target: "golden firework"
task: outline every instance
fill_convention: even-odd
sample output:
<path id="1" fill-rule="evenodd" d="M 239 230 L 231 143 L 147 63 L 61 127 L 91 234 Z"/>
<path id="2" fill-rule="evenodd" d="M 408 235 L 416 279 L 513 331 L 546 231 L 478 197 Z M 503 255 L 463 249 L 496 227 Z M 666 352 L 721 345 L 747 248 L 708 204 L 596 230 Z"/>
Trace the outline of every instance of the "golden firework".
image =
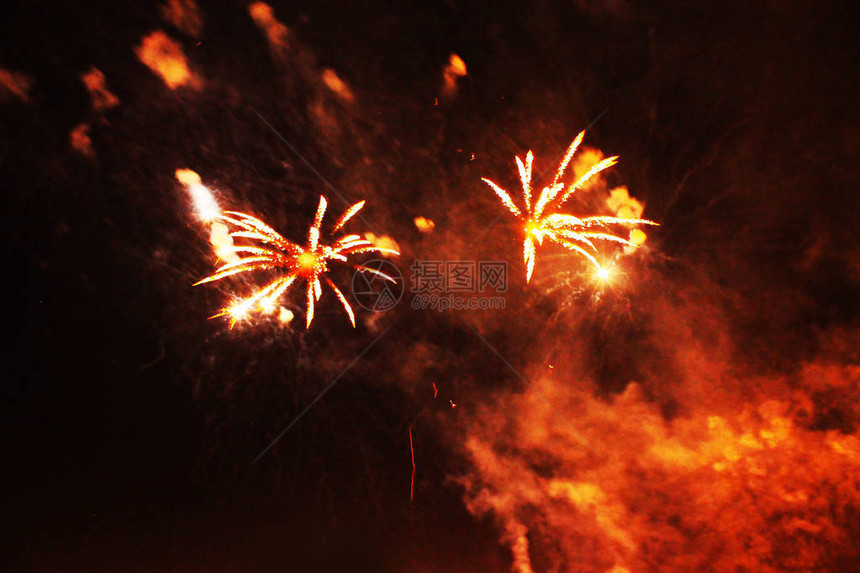
<path id="1" fill-rule="evenodd" d="M 572 184 L 566 185 L 562 180 L 563 174 L 584 138 L 584 130 L 573 141 L 562 160 L 551 184 L 543 189 L 533 202 L 532 179 L 534 155 L 529 150 L 524 161 L 515 156 L 523 191 L 524 209 L 517 207 L 510 194 L 491 180 L 482 178 L 494 191 L 508 210 L 523 222 L 524 238 L 523 249 L 527 284 L 531 279 L 535 262 L 536 242 L 539 246 L 547 239 L 581 255 L 594 265 L 599 275 L 605 274 L 596 257 L 598 250 L 593 241 L 608 241 L 635 247 L 640 246 L 635 242 L 613 234 L 608 227 L 612 225 L 637 225 L 641 224 L 658 225 L 654 221 L 606 216 L 579 217 L 557 212 L 574 192 L 581 188 L 594 176 L 617 162 L 618 156 L 605 159 L 596 164 Z"/>
<path id="2" fill-rule="evenodd" d="M 310 326 L 314 316 L 314 308 L 322 293 L 322 281 L 326 282 L 341 303 L 354 328 L 355 324 L 354 313 L 346 298 L 340 290 L 326 275 L 330 261 L 348 262 L 348 256 L 363 253 L 400 254 L 392 249 L 382 248 L 355 234 L 341 236 L 328 245 L 321 243 L 321 227 L 327 204 L 325 197 L 321 196 L 316 215 L 308 233 L 307 244 L 303 247 L 287 240 L 264 222 L 248 214 L 230 211 L 217 214 L 215 218 L 233 227 L 229 235 L 232 239 L 243 239 L 256 244 L 236 245 L 228 248 L 233 253 L 241 253 L 241 258 L 220 267 L 214 273 L 194 285 L 203 284 L 239 274 L 272 269 L 282 271 L 281 275 L 246 298 L 238 300 L 214 316 L 230 315 L 231 327 L 239 320 L 254 312 L 271 312 L 280 296 L 298 279 L 306 280 L 306 329 Z M 331 233 L 335 234 L 364 206 L 365 200 L 351 206 L 334 224 Z M 352 267 L 361 272 L 374 274 L 385 280 L 396 282 L 393 278 L 377 270 L 358 264 L 350 263 Z"/>

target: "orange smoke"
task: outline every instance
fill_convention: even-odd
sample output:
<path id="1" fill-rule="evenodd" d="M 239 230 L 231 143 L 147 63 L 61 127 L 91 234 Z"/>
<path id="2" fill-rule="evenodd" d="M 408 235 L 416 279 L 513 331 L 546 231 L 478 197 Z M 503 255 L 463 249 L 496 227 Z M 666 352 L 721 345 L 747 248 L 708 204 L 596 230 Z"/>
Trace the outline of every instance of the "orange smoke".
<path id="1" fill-rule="evenodd" d="M 199 37 L 203 28 L 203 22 L 199 7 L 194 0 L 168 0 L 165 4 L 160 7 L 162 18 L 186 34 L 193 37 Z"/>
<path id="2" fill-rule="evenodd" d="M 606 201 L 606 205 L 616 217 L 636 219 L 641 218 L 644 211 L 644 205 L 638 200 L 630 195 L 627 186 L 620 186 L 610 191 Z M 644 244 L 647 239 L 647 234 L 639 228 L 630 229 L 628 240 L 636 246 L 640 246 Z M 629 255 L 636 251 L 635 247 L 625 246 L 623 253 Z"/>
<path id="3" fill-rule="evenodd" d="M 644 205 L 636 199 L 630 196 L 627 187 L 623 186 L 611 190 L 609 196 L 606 200 L 607 207 L 618 217 L 634 219 L 641 218 L 644 211 Z"/>
<path id="4" fill-rule="evenodd" d="M 86 157 L 92 158 L 96 155 L 92 147 L 92 142 L 89 135 L 90 127 L 87 123 L 81 123 L 71 130 L 69 134 L 69 143 L 72 148 Z"/>
<path id="5" fill-rule="evenodd" d="M 4 101 L 8 99 L 12 96 L 25 103 L 29 103 L 30 100 L 29 93 L 33 85 L 33 80 L 26 74 L 0 68 L 0 101 Z"/>
<path id="6" fill-rule="evenodd" d="M 249 13 L 252 18 L 258 27 L 265 32 L 273 56 L 278 60 L 285 60 L 289 42 L 289 31 L 287 27 L 275 18 L 272 8 L 267 4 L 263 2 L 255 2 L 249 6 Z"/>
<path id="7" fill-rule="evenodd" d="M 138 58 L 167 84 L 172 90 L 181 87 L 197 87 L 201 81 L 191 72 L 188 66 L 186 57 L 180 44 L 170 38 L 162 31 L 154 31 L 143 38 L 140 46 L 135 49 Z"/>
<path id="8" fill-rule="evenodd" d="M 601 150 L 586 146 L 582 146 L 577 154 L 573 158 L 571 168 L 573 172 L 573 179 L 577 180 L 582 177 L 595 165 L 605 159 L 605 155 Z M 590 178 L 588 182 L 582 186 L 581 190 L 587 192 L 596 188 L 604 189 L 606 185 L 604 175 L 600 173 L 595 177 Z"/>
<path id="9" fill-rule="evenodd" d="M 533 390 L 508 395 L 494 404 L 483 404 L 464 445 L 473 470 L 463 478 L 468 509 L 476 515 L 493 515 L 498 521 L 503 541 L 511 548 L 514 571 L 730 571 L 837 570 L 860 557 L 860 550 L 851 539 L 857 532 L 856 515 L 860 505 L 860 440 L 854 427 L 860 408 L 860 365 L 808 363 L 795 375 L 732 381 L 718 374 L 724 386 L 747 388 L 747 399 L 730 398 L 724 388 L 705 393 L 703 402 L 683 407 L 683 414 L 668 420 L 636 382 L 611 399 L 598 398 L 578 381 L 561 379 L 557 368 L 536 379 Z M 834 428 L 822 423 L 836 406 L 848 414 L 851 427 Z M 677 380 L 678 385 L 710 385 L 706 375 L 694 380 Z"/>

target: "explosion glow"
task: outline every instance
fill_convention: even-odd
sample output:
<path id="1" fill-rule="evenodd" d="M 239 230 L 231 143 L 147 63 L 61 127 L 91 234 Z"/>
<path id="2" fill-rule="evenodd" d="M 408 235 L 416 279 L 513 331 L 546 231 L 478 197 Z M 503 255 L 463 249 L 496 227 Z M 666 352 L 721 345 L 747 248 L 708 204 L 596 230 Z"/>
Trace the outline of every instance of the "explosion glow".
<path id="1" fill-rule="evenodd" d="M 379 247 L 355 234 L 340 237 L 330 245 L 320 243 L 320 229 L 327 205 L 325 197 L 321 196 L 314 221 L 309 230 L 306 247 L 302 247 L 287 240 L 264 222 L 248 214 L 230 211 L 214 217 L 236 228 L 229 234 L 230 238 L 251 240 L 269 246 L 237 245 L 232 247 L 232 252 L 247 255 L 234 262 L 229 262 L 219 268 L 210 276 L 198 281 L 195 285 L 216 281 L 234 275 L 272 269 L 283 271 L 282 275 L 256 291 L 251 296 L 236 301 L 215 316 L 229 315 L 231 327 L 254 311 L 268 313 L 274 309 L 274 304 L 296 279 L 304 279 L 306 283 L 306 328 L 310 327 L 314 317 L 315 304 L 322 295 L 321 279 L 325 281 L 334 292 L 346 312 L 354 328 L 355 324 L 354 313 L 346 298 L 337 286 L 326 276 L 329 261 L 349 262 L 347 256 L 361 253 L 400 254 L 393 250 Z M 336 232 L 354 216 L 366 203 L 362 201 L 351 206 L 334 224 L 332 233 Z M 353 268 L 361 272 L 374 274 L 387 281 L 395 282 L 393 278 L 377 270 L 357 264 L 352 264 Z"/>
<path id="2" fill-rule="evenodd" d="M 617 163 L 617 156 L 600 161 L 573 183 L 566 187 L 562 180 L 563 175 L 584 137 L 584 130 L 573 141 L 562 160 L 551 184 L 543 188 L 536 201 L 532 202 L 533 153 L 529 150 L 524 163 L 519 157 L 515 157 L 522 186 L 525 210 L 518 208 L 508 192 L 489 179 L 482 178 L 494 191 L 511 213 L 523 221 L 524 234 L 523 253 L 526 270 L 526 283 L 530 281 L 534 269 L 536 245 L 541 245 L 547 239 L 581 255 L 593 264 L 601 278 L 607 278 L 595 256 L 599 252 L 593 240 L 613 242 L 635 248 L 644 241 L 644 233 L 638 241 L 629 240 L 611 233 L 606 227 L 613 225 L 658 225 L 651 220 L 604 216 L 578 217 L 552 210 L 561 208 L 574 192 L 583 187 L 593 176 Z"/>

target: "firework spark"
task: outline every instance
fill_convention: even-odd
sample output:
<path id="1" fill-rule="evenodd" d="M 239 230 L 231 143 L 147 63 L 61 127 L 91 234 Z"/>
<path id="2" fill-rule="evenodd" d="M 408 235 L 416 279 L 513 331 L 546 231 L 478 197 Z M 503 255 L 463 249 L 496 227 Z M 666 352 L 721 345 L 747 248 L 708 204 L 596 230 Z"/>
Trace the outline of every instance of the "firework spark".
<path id="1" fill-rule="evenodd" d="M 412 467 L 411 479 L 410 488 L 410 501 L 414 501 L 414 488 L 416 468 L 415 464 L 414 449 L 412 431 L 412 425 L 410 424 L 408 428 L 410 450 Z"/>
<path id="2" fill-rule="evenodd" d="M 592 177 L 617 163 L 618 156 L 605 159 L 596 164 L 572 184 L 566 185 L 562 180 L 563 175 L 584 137 L 584 130 L 572 142 L 560 164 L 552 183 L 543 189 L 533 203 L 532 181 L 534 154 L 528 151 L 525 161 L 515 157 L 522 186 L 525 209 L 521 210 L 514 202 L 509 193 L 489 179 L 482 178 L 494 191 L 508 210 L 522 221 L 525 234 L 523 252 L 526 269 L 526 283 L 530 281 L 534 269 L 536 249 L 546 239 L 556 243 L 585 257 L 595 268 L 600 277 L 605 272 L 597 260 L 598 249 L 593 241 L 603 241 L 619 243 L 634 248 L 641 244 L 613 234 L 608 227 L 614 225 L 657 225 L 654 221 L 608 216 L 581 217 L 557 212 L 576 190 L 582 188 Z"/>
<path id="3" fill-rule="evenodd" d="M 326 275 L 330 261 L 348 262 L 348 256 L 362 253 L 399 254 L 396 250 L 379 247 L 355 234 L 340 236 L 329 245 L 321 243 L 321 227 L 327 204 L 326 198 L 321 196 L 316 215 L 308 233 L 307 244 L 303 247 L 287 240 L 264 222 L 248 214 L 231 211 L 218 214 L 215 218 L 233 227 L 229 235 L 233 239 L 244 239 L 256 243 L 236 245 L 231 248 L 233 253 L 241 253 L 242 257 L 219 268 L 211 275 L 199 281 L 196 285 L 215 281 L 238 274 L 264 270 L 273 270 L 283 271 L 281 275 L 246 298 L 238 300 L 214 316 L 230 316 L 232 326 L 239 320 L 254 312 L 269 313 L 275 308 L 275 303 L 288 288 L 298 279 L 306 280 L 306 328 L 309 328 L 314 316 L 314 309 L 322 294 L 322 281 L 328 284 L 340 302 L 354 328 L 355 322 L 353 310 L 342 292 Z M 353 205 L 337 220 L 332 229 L 332 235 L 340 230 L 364 205 L 365 200 Z M 370 273 L 390 282 L 396 282 L 393 278 L 377 270 L 358 264 L 351 264 L 353 268 L 363 273 Z"/>

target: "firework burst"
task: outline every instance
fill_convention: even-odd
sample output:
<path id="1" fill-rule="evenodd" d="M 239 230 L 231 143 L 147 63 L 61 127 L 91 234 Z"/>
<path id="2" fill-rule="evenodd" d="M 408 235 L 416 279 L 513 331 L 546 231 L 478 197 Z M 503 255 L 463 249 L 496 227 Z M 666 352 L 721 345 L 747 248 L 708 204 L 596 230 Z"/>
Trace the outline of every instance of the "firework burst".
<path id="1" fill-rule="evenodd" d="M 579 217 L 557 212 L 574 192 L 581 188 L 593 177 L 616 163 L 618 156 L 605 159 L 596 164 L 572 184 L 566 185 L 562 180 L 563 175 L 584 137 L 584 130 L 573 141 L 562 160 L 551 184 L 543 189 L 533 202 L 532 181 L 534 154 L 529 150 L 524 161 L 515 156 L 523 191 L 524 209 L 520 209 L 514 202 L 509 193 L 491 180 L 482 178 L 494 191 L 508 210 L 523 222 L 524 238 L 523 253 L 526 270 L 526 283 L 530 281 L 534 269 L 536 248 L 547 239 L 581 255 L 594 265 L 599 276 L 605 272 L 597 260 L 598 251 L 594 241 L 614 242 L 637 248 L 637 243 L 613 234 L 609 228 L 613 225 L 657 225 L 654 221 L 606 216 Z"/>
<path id="2" fill-rule="evenodd" d="M 229 235 L 233 239 L 243 239 L 254 243 L 230 246 L 231 253 L 241 253 L 241 258 L 220 267 L 211 275 L 194 284 L 196 285 L 216 281 L 230 276 L 264 270 L 282 271 L 278 277 L 246 298 L 238 300 L 214 316 L 230 316 L 232 326 L 239 320 L 254 312 L 268 313 L 274 310 L 275 303 L 296 280 L 304 280 L 306 284 L 306 329 L 310 326 L 314 316 L 314 309 L 322 294 L 322 281 L 328 284 L 340 302 L 354 328 L 355 322 L 353 310 L 342 292 L 326 275 L 329 263 L 334 260 L 347 263 L 360 272 L 373 274 L 387 281 L 396 282 L 393 278 L 379 271 L 359 264 L 349 263 L 348 256 L 362 253 L 399 254 L 396 250 L 378 247 L 369 241 L 355 234 L 340 236 L 328 245 L 321 242 L 321 228 L 327 205 L 325 197 L 321 196 L 318 208 L 304 247 L 287 240 L 264 222 L 248 214 L 230 211 L 218 214 L 215 218 L 233 227 Z M 331 233 L 335 234 L 364 206 L 365 200 L 351 206 L 334 224 Z"/>

